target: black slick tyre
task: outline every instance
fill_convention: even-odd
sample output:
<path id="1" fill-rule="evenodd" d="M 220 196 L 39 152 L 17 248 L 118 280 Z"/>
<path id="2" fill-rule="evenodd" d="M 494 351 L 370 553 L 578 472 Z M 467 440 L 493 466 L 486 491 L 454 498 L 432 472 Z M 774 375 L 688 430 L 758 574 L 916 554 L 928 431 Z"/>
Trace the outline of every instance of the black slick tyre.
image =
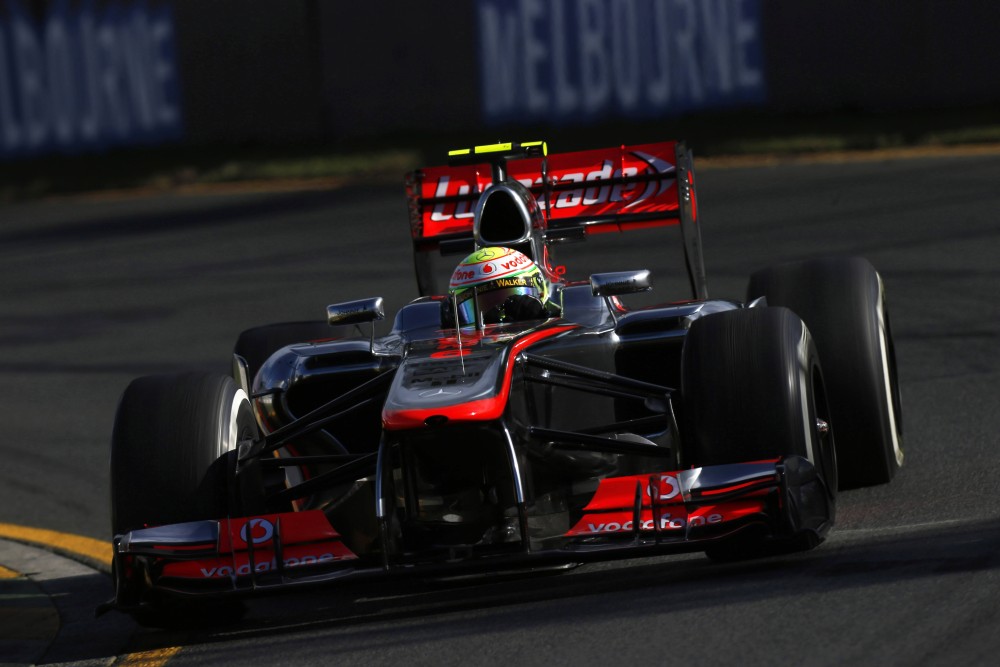
<path id="1" fill-rule="evenodd" d="M 327 321 L 303 321 L 271 324 L 253 328 L 243 331 L 238 338 L 234 348 L 234 353 L 246 360 L 248 368 L 248 379 L 251 385 L 256 374 L 267 359 L 276 351 L 290 344 L 328 339 L 333 337 L 335 330 Z"/>
<path id="2" fill-rule="evenodd" d="M 148 376 L 136 379 L 126 389 L 119 404 L 112 437 L 111 466 L 112 528 L 114 535 L 145 526 L 215 518 L 228 515 L 230 495 L 225 467 L 228 462 L 225 454 L 234 449 L 240 440 L 257 437 L 257 427 L 246 395 L 228 376 L 200 373 Z"/>
<path id="3" fill-rule="evenodd" d="M 818 509 L 791 535 L 765 544 L 767 535 L 751 534 L 748 539 L 730 540 L 706 551 L 710 557 L 727 560 L 805 549 L 817 545 L 833 521 L 837 483 L 835 453 L 825 425 L 829 417 L 819 357 L 807 328 L 796 315 L 786 308 L 755 308 L 734 310 L 705 316 L 693 322 L 683 347 L 681 387 L 683 406 L 681 461 L 685 468 L 746 462 L 783 457 L 800 457 L 811 462 L 819 479 L 815 480 Z"/>
<path id="4" fill-rule="evenodd" d="M 228 376 L 200 373 L 140 377 L 129 384 L 120 400 L 112 436 L 111 459 L 111 498 L 112 532 L 117 535 L 148 526 L 227 517 L 233 512 L 234 495 L 229 482 L 232 453 L 240 440 L 256 438 L 257 428 L 246 394 Z M 209 606 L 180 605 L 168 600 L 143 596 L 143 585 L 116 576 L 116 598 L 141 624 L 155 626 L 181 625 L 202 617 L 201 612 L 214 616 Z M 229 619 L 238 614 L 235 607 L 226 607 Z"/>
<path id="5" fill-rule="evenodd" d="M 903 427 L 894 348 L 883 281 L 872 265 L 865 259 L 854 257 L 833 257 L 777 265 L 756 272 L 750 278 L 747 295 L 748 301 L 765 296 L 768 306 L 785 306 L 802 318 L 813 335 L 823 367 L 836 442 L 841 489 L 888 483 L 903 463 Z"/>

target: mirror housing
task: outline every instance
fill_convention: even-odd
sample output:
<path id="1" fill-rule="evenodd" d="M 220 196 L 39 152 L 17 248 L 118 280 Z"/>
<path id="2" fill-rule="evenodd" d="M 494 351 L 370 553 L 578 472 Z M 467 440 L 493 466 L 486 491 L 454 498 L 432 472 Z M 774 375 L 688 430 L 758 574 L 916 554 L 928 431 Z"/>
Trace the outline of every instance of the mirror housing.
<path id="1" fill-rule="evenodd" d="M 328 305 L 326 309 L 328 322 L 332 326 L 364 323 L 384 319 L 385 315 L 383 297 L 370 298 Z"/>
<path id="2" fill-rule="evenodd" d="M 594 296 L 609 297 L 648 291 L 652 289 L 650 270 L 637 270 L 591 274 L 590 279 L 591 288 Z"/>

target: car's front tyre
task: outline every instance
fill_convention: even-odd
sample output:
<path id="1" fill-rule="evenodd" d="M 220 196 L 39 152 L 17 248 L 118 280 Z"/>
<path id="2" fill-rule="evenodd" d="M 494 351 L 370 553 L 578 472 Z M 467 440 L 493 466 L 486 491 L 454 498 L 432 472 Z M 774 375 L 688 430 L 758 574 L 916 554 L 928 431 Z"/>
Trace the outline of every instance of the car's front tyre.
<path id="1" fill-rule="evenodd" d="M 785 503 L 785 511 L 794 513 L 788 526 L 772 526 L 772 535 L 765 530 L 722 542 L 706 550 L 710 557 L 728 560 L 810 548 L 819 543 L 834 520 L 837 483 L 837 468 L 832 436 L 828 429 L 829 411 L 818 355 L 808 329 L 796 315 L 786 308 L 754 308 L 733 310 L 705 316 L 693 322 L 683 347 L 681 389 L 684 411 L 681 433 L 681 463 L 689 468 L 791 457 L 808 460 L 802 481 L 807 488 L 800 498 L 809 499 L 807 503 Z"/>
<path id="2" fill-rule="evenodd" d="M 111 499 L 112 533 L 118 535 L 148 526 L 227 517 L 232 513 L 235 495 L 230 485 L 232 454 L 239 442 L 257 437 L 257 428 L 246 393 L 229 377 L 202 372 L 141 377 L 129 384 L 120 401 L 116 415 L 111 448 Z M 157 626 L 176 624 L 197 617 L 189 606 L 180 607 L 165 600 L 143 597 L 143 586 L 116 572 L 116 598 L 121 606 L 133 609 L 133 615 L 140 623 Z"/>

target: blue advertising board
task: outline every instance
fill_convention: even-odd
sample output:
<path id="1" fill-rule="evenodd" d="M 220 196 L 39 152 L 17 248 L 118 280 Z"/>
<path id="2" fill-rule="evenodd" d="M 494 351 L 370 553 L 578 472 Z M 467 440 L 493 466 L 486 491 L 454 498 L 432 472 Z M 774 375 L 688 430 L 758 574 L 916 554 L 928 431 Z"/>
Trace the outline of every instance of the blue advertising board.
<path id="1" fill-rule="evenodd" d="M 96 4 L 91 0 L 71 3 L 67 0 L 54 0 L 40 17 L 21 0 L 9 0 L 0 6 L 0 158 L 37 156 L 55 152 L 71 153 L 141 143 L 157 143 L 179 138 L 184 130 L 174 42 L 174 24 L 168 4 L 152 4 L 142 0 Z"/>
<path id="2" fill-rule="evenodd" d="M 587 122 L 606 117 L 649 118 L 700 110 L 764 104 L 766 96 L 759 0 L 479 0 L 477 7 L 479 64 L 483 118 L 490 123 L 533 121 Z"/>

